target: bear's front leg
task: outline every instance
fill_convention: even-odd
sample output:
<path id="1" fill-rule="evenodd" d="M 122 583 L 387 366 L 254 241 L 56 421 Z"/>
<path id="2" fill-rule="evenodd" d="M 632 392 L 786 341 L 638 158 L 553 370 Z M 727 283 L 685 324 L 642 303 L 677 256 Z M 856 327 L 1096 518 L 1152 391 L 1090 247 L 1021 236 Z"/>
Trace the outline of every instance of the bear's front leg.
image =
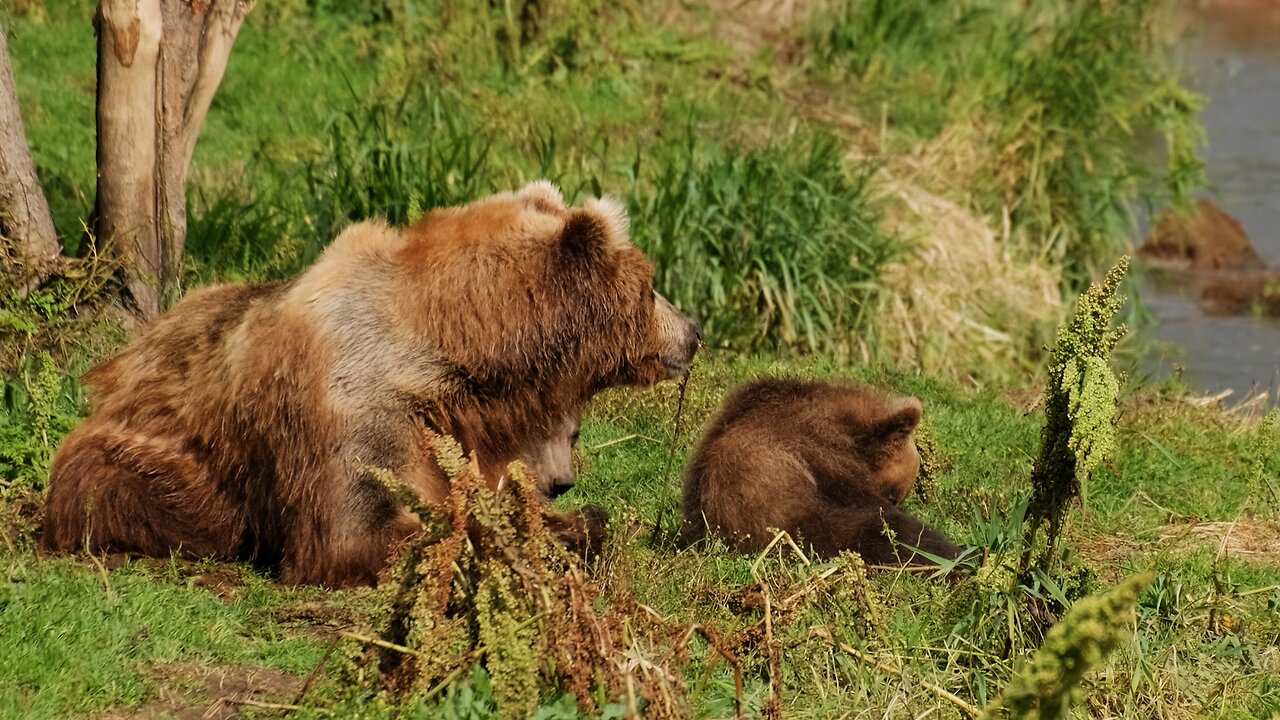
<path id="1" fill-rule="evenodd" d="M 401 506 L 384 480 L 387 475 L 413 489 L 417 479 L 405 476 L 414 474 L 416 468 L 406 468 L 394 473 L 387 470 L 349 462 L 346 471 L 337 475 L 342 481 L 333 483 L 328 496 L 317 495 L 307 517 L 297 519 L 287 541 L 281 566 L 281 580 L 289 584 L 314 583 L 332 587 L 359 585 L 375 585 L 392 552 L 422 527 L 420 519 Z"/>

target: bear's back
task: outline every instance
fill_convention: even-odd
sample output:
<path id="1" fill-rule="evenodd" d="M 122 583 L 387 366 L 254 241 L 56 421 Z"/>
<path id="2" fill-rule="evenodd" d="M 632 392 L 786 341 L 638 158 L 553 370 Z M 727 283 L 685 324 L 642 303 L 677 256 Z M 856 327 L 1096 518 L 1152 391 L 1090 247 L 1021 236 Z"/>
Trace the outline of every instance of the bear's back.
<path id="1" fill-rule="evenodd" d="M 95 408 L 123 412 L 169 398 L 177 402 L 210 382 L 226 381 L 222 371 L 228 342 L 255 303 L 270 303 L 281 294 L 287 282 L 214 285 L 191 292 L 114 356 L 95 365 L 82 378 Z"/>
<path id="2" fill-rule="evenodd" d="M 731 394 L 709 426 L 688 467 L 683 482 L 684 533 L 687 539 L 699 539 L 709 525 L 730 536 L 760 538 L 768 527 L 792 529 L 825 507 L 871 507 L 896 504 L 913 482 L 915 476 L 884 481 L 878 467 L 916 452 L 908 434 L 919 418 L 895 419 L 904 407 L 918 408 L 918 401 L 892 398 L 872 388 L 856 384 L 785 378 L 765 378 L 742 384 Z M 895 429 L 901 421 L 908 424 L 906 435 L 891 437 L 884 423 Z M 755 547 L 754 539 L 744 545 Z"/>

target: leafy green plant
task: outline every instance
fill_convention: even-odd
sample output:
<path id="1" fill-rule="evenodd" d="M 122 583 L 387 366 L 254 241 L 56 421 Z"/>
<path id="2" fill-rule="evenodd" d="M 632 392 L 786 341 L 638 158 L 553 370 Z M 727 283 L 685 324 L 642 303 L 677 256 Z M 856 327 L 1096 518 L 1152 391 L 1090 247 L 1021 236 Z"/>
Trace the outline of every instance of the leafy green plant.
<path id="1" fill-rule="evenodd" d="M 15 374 L 9 377 L 0 376 L 0 500 L 43 487 L 54 451 L 61 439 L 79 419 L 79 407 L 83 401 L 79 386 L 54 361 L 48 352 L 42 351 L 22 358 Z"/>
<path id="2" fill-rule="evenodd" d="M 1001 695 L 984 710 L 981 720 L 994 720 L 1007 717 L 1022 720 L 1054 720 L 1064 717 L 1068 709 L 1081 699 L 1080 683 L 1087 672 L 1101 663 L 1118 645 L 1131 638 L 1139 594 L 1154 579 L 1155 573 L 1145 572 L 1131 577 L 1104 593 L 1079 600 L 1056 626 L 1051 629 L 1034 657 L 1017 675 Z"/>

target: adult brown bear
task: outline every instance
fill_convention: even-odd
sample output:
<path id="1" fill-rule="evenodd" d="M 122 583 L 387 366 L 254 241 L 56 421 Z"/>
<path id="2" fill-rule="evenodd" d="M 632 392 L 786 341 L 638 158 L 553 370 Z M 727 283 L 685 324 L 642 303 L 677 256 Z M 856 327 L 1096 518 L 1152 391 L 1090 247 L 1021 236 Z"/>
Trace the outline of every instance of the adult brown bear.
<path id="1" fill-rule="evenodd" d="M 450 434 L 477 457 L 486 478 L 501 478 L 508 463 L 534 452 L 599 389 L 622 384 L 648 385 L 684 372 L 700 340 L 697 326 L 654 292 L 652 265 L 629 241 L 625 211 L 615 200 L 597 199 L 569 208 L 553 185 L 541 182 L 464 206 L 434 211 L 402 230 L 367 221 L 344 230 L 313 266 L 287 283 L 216 286 L 192 293 L 118 354 L 85 374 L 95 408 L 68 437 L 52 462 L 42 543 L 49 550 L 121 551 L 163 556 L 177 550 L 196 556 L 246 560 L 278 569 L 282 581 L 338 585 L 375 582 L 391 548 L 418 526 L 377 479 L 378 469 L 389 469 L 430 504 L 444 501 L 449 485 L 426 444 L 433 433 Z"/>
<path id="2" fill-rule="evenodd" d="M 921 404 L 915 397 L 891 397 L 861 385 L 769 378 L 746 383 L 734 391 L 709 426 L 684 476 L 682 533 L 687 541 L 698 541 L 712 531 L 745 552 L 762 550 L 773 537 L 772 528 L 788 531 L 825 557 L 853 549 L 870 565 L 928 565 L 933 561 L 912 551 L 911 546 L 950 560 L 959 556 L 961 550 L 940 533 L 896 507 L 913 488 L 921 460 L 911 436 L 921 418 Z"/>

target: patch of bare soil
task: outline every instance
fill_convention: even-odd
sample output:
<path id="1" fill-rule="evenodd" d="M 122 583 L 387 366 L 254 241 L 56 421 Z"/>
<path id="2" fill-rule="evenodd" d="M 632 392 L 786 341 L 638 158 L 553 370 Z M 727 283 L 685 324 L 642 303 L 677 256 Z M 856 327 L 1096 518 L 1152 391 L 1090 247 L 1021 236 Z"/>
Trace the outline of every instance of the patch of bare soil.
<path id="1" fill-rule="evenodd" d="M 737 50 L 745 54 L 753 54 L 766 46 L 771 46 L 783 55 L 791 55 L 795 49 L 791 45 L 786 31 L 807 18 L 817 3 L 813 0 L 709 0 L 707 4 L 712 12 L 712 29 L 715 35 Z"/>
<path id="2" fill-rule="evenodd" d="M 119 720 L 139 718 L 174 717 L 182 720 L 226 720 L 243 716 L 245 708 L 286 710 L 292 705 L 304 686 L 306 679 L 276 670 L 257 666 L 240 666 L 225 668 L 210 668 L 193 664 L 181 663 L 154 668 L 150 674 L 153 682 L 160 688 L 159 697 L 138 708 L 112 710 L 98 717 L 107 720 Z"/>
<path id="3" fill-rule="evenodd" d="M 322 640 L 333 638 L 338 631 L 355 627 L 362 618 L 356 610 L 345 606 L 341 607 L 321 601 L 300 601 L 270 606 L 261 611 L 272 622 L 288 630 L 296 631 Z"/>
<path id="4" fill-rule="evenodd" d="M 1075 544 L 1080 554 L 1093 563 L 1105 566 L 1115 561 L 1132 556 L 1139 553 L 1150 544 L 1137 541 L 1127 536 L 1115 535 L 1100 535 L 1077 540 Z"/>
<path id="5" fill-rule="evenodd" d="M 1043 384 L 1034 384 L 1026 387 L 1008 388 L 1000 391 L 999 397 L 1024 415 L 1028 415 L 1039 409 L 1043 399 L 1044 389 Z"/>
<path id="6" fill-rule="evenodd" d="M 231 601 L 250 580 L 245 576 L 249 571 L 238 565 L 207 560 L 193 560 L 177 558 L 171 560 L 136 555 L 129 553 L 106 553 L 86 562 L 100 563 L 106 571 L 114 570 L 131 562 L 157 574 L 176 570 L 177 580 L 193 586 L 207 589 L 221 600 Z"/>

